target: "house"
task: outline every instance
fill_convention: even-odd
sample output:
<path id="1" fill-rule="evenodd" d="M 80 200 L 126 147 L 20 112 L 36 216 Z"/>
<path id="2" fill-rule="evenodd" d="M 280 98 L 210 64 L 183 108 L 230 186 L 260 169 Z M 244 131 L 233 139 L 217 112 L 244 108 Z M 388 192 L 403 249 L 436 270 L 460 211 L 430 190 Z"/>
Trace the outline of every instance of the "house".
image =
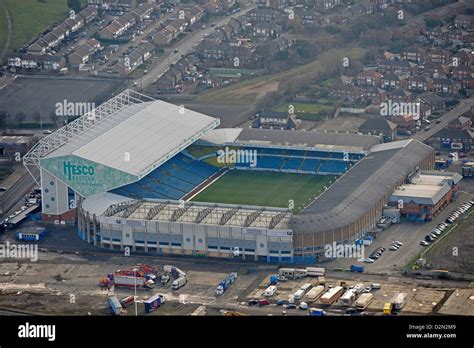
<path id="1" fill-rule="evenodd" d="M 272 22 L 258 22 L 253 25 L 252 30 L 254 36 L 257 37 L 274 38 L 278 37 L 280 32 L 280 28 L 276 23 Z"/>
<path id="2" fill-rule="evenodd" d="M 397 129 L 397 125 L 385 117 L 379 116 L 369 117 L 363 124 L 359 126 L 358 131 L 363 134 L 379 135 L 383 136 L 385 142 L 395 141 L 396 137 Z"/>
<path id="3" fill-rule="evenodd" d="M 402 53 L 402 59 L 418 63 L 422 62 L 425 58 L 425 54 L 424 50 L 417 48 L 411 48 L 404 50 Z"/>
<path id="4" fill-rule="evenodd" d="M 397 129 L 398 133 L 402 134 L 406 134 L 406 132 L 412 132 L 415 130 L 416 126 L 416 117 L 413 115 L 400 115 L 391 118 L 391 121 L 397 125 Z"/>
<path id="5" fill-rule="evenodd" d="M 471 66 L 474 64 L 474 54 L 471 50 L 467 51 L 466 50 L 462 50 L 453 55 L 453 65 L 458 66 L 460 65 Z"/>
<path id="6" fill-rule="evenodd" d="M 392 89 L 399 88 L 400 86 L 400 81 L 401 81 L 400 77 L 392 73 L 387 73 L 381 76 L 380 84 L 381 88 L 388 89 Z"/>
<path id="7" fill-rule="evenodd" d="M 428 77 L 435 78 L 446 78 L 447 74 L 447 70 L 445 66 L 440 63 L 434 63 L 428 62 L 423 64 L 423 74 L 427 75 Z"/>
<path id="8" fill-rule="evenodd" d="M 474 107 L 470 107 L 472 108 L 461 115 L 462 116 L 468 118 L 471 120 L 471 125 L 474 125 Z"/>
<path id="9" fill-rule="evenodd" d="M 427 91 L 431 90 L 431 83 L 432 85 L 431 79 L 430 79 L 423 76 L 417 75 L 416 76 L 412 76 L 408 78 L 407 79 L 407 89 L 411 91 Z"/>
<path id="10" fill-rule="evenodd" d="M 73 53 L 71 53 L 68 57 L 69 64 L 72 66 L 78 66 L 87 63 L 92 55 L 98 50 L 100 46 L 100 42 L 93 38 L 91 38 L 84 43 L 77 46 Z"/>
<path id="11" fill-rule="evenodd" d="M 385 92 L 383 89 L 373 86 L 364 86 L 366 87 L 361 87 L 363 95 L 362 98 L 365 100 L 370 102 L 375 105 L 379 105 L 385 98 Z"/>
<path id="12" fill-rule="evenodd" d="M 58 71 L 65 67 L 65 61 L 64 57 L 57 55 L 34 55 L 26 53 L 22 55 L 12 57 L 8 59 L 8 67 L 27 69 L 41 69 L 45 70 Z"/>
<path id="13" fill-rule="evenodd" d="M 151 34 L 150 37 L 153 42 L 156 46 L 164 46 L 169 44 L 174 38 L 174 31 L 172 32 L 166 28 L 164 28 L 156 32 Z"/>
<path id="14" fill-rule="evenodd" d="M 143 43 L 132 51 L 128 56 L 120 61 L 117 65 L 116 70 L 119 74 L 123 75 L 127 75 L 133 71 L 146 61 L 154 54 L 155 48 L 154 44 L 148 43 Z"/>
<path id="15" fill-rule="evenodd" d="M 445 127 L 439 131 L 434 134 L 428 139 L 425 142 L 436 149 L 453 149 L 465 151 L 470 151 L 472 147 L 474 138 L 474 132 L 468 129 L 461 129 Z"/>
<path id="16" fill-rule="evenodd" d="M 429 50 L 428 50 L 425 56 L 427 62 L 434 63 L 445 64 L 449 63 L 450 59 L 450 54 L 448 51 L 441 49 L 431 49 Z"/>
<path id="17" fill-rule="evenodd" d="M 459 129 L 463 130 L 468 129 L 472 126 L 472 122 L 470 118 L 463 116 L 459 116 L 459 117 L 453 120 L 448 123 L 448 128 L 453 129 Z"/>
<path id="18" fill-rule="evenodd" d="M 472 77 L 473 71 L 471 66 L 462 65 L 458 65 L 457 67 L 452 68 L 452 77 L 457 80 L 461 80 L 466 79 Z"/>
<path id="19" fill-rule="evenodd" d="M 253 23 L 266 22 L 274 21 L 278 19 L 282 16 L 282 12 L 279 11 L 274 9 L 268 8 L 257 8 L 248 12 L 247 15 Z"/>
<path id="20" fill-rule="evenodd" d="M 48 49 L 48 44 L 41 38 L 37 40 L 32 44 L 28 47 L 27 52 L 28 54 L 37 55 L 44 55 L 46 52 L 47 47 Z"/>
<path id="21" fill-rule="evenodd" d="M 382 74 L 376 71 L 370 70 L 365 70 L 367 71 L 363 71 L 357 75 L 355 81 L 356 85 L 361 86 L 381 86 Z"/>
<path id="22" fill-rule="evenodd" d="M 440 111 L 445 109 L 446 108 L 446 104 L 445 99 L 442 98 L 434 93 L 430 92 L 428 92 L 420 95 L 417 99 L 418 101 L 422 103 L 422 105 L 427 105 L 432 108 L 430 109 L 434 112 L 435 111 Z"/>
<path id="23" fill-rule="evenodd" d="M 260 7 L 266 7 L 276 9 L 283 9 L 288 6 L 288 0 L 256 0 L 255 3 Z"/>
<path id="24" fill-rule="evenodd" d="M 349 100 L 354 101 L 358 100 L 364 96 L 363 91 L 360 87 L 349 85 L 344 85 L 342 86 L 335 86 L 331 88 L 330 94 L 332 97 L 344 100 Z"/>
<path id="25" fill-rule="evenodd" d="M 402 88 L 398 88 L 394 90 L 389 92 L 388 93 L 389 98 L 393 100 L 393 101 L 402 102 L 408 102 L 412 101 L 413 97 L 412 98 L 412 93 Z"/>
<path id="26" fill-rule="evenodd" d="M 98 15 L 98 11 L 97 7 L 93 6 L 88 6 L 82 10 L 78 13 L 79 16 L 83 18 L 85 24 L 87 24 L 93 21 Z"/>
<path id="27" fill-rule="evenodd" d="M 455 18 L 454 23 L 457 28 L 460 28 L 469 30 L 474 29 L 474 16 L 472 15 L 457 14 Z"/>
<path id="28" fill-rule="evenodd" d="M 453 94 L 457 93 L 459 89 L 459 85 L 454 83 L 451 79 L 443 78 L 439 78 L 437 79 L 433 79 L 432 87 L 431 90 L 436 93 L 449 94 Z"/>
<path id="29" fill-rule="evenodd" d="M 77 15 L 74 19 L 70 18 L 67 18 L 64 22 L 64 23 L 69 29 L 71 33 L 78 31 L 78 30 L 84 26 L 84 19 L 78 16 Z"/>
<path id="30" fill-rule="evenodd" d="M 383 74 L 389 72 L 399 76 L 410 76 L 414 71 L 414 66 L 410 62 L 403 60 L 394 60 L 380 59 L 376 61 L 377 70 Z"/>

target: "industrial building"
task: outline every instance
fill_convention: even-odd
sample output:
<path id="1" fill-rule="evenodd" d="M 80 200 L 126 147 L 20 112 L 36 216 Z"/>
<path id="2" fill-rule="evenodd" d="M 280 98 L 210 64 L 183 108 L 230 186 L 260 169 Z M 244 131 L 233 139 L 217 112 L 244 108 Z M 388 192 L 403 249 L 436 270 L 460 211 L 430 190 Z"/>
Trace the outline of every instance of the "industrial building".
<path id="1" fill-rule="evenodd" d="M 413 139 L 383 144 L 381 137 L 368 135 L 319 133 L 302 131 L 256 129 L 217 129 L 220 120 L 127 90 L 40 141 L 24 158 L 26 168 L 39 167 L 43 200 L 42 211 L 44 220 L 76 221 L 81 239 L 98 246 L 118 250 L 126 248 L 154 253 L 250 259 L 273 262 L 314 262 L 314 258 L 326 244 L 351 242 L 364 236 L 376 223 L 393 192 L 418 170 L 428 171 L 433 169 L 435 160 L 433 148 Z M 285 208 L 195 202 L 190 200 L 196 193 L 211 185 L 228 170 L 253 170 L 325 175 L 338 178 L 316 198 L 295 215 L 291 209 Z M 240 162 L 229 168 L 214 166 L 190 154 L 189 147 L 196 144 L 210 147 L 210 152 L 205 157 L 216 156 L 212 149 L 224 146 L 255 151 L 259 159 L 256 168 Z"/>
<path id="2" fill-rule="evenodd" d="M 447 205 L 448 205 L 457 194 L 459 181 L 463 178 L 459 173 L 437 172 L 424 172 L 422 171 L 411 178 L 407 184 L 402 185 L 396 189 L 390 197 L 390 204 L 399 207 L 401 215 L 419 221 L 431 220 Z"/>

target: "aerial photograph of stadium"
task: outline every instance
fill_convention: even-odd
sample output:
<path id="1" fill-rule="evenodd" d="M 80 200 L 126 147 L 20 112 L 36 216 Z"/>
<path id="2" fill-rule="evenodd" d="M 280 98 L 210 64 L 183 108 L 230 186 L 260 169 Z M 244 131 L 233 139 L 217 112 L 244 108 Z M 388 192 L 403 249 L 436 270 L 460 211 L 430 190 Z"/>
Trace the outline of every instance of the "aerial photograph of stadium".
<path id="1" fill-rule="evenodd" d="M 0 318 L 15 318 L 3 344 L 64 343 L 69 317 L 106 320 L 112 331 L 122 328 L 118 317 L 153 317 L 165 326 L 170 317 L 259 317 L 263 326 L 269 317 L 308 317 L 300 325 L 326 325 L 325 316 L 352 327 L 351 334 L 363 329 L 365 320 L 377 320 L 377 341 L 388 333 L 380 320 L 391 321 L 395 341 L 444 344 L 473 343 L 467 328 L 473 325 L 474 307 L 474 2 L 467 0 L 0 0 Z M 130 328 L 140 327 L 142 322 L 129 321 Z M 40 325 L 42 318 L 60 319 Z"/>

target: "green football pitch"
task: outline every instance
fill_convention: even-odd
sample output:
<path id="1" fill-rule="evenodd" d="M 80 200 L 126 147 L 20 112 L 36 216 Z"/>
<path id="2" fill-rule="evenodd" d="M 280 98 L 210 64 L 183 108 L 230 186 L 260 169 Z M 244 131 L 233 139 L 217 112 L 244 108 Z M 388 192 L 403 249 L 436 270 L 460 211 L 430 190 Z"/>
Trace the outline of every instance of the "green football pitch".
<path id="1" fill-rule="evenodd" d="M 261 206 L 278 207 L 288 207 L 290 199 L 294 201 L 294 212 L 297 212 L 324 191 L 324 186 L 329 187 L 335 180 L 335 176 L 324 176 L 304 174 L 286 173 L 266 171 L 255 171 L 234 170 L 230 171 L 192 199 L 194 201 Z"/>

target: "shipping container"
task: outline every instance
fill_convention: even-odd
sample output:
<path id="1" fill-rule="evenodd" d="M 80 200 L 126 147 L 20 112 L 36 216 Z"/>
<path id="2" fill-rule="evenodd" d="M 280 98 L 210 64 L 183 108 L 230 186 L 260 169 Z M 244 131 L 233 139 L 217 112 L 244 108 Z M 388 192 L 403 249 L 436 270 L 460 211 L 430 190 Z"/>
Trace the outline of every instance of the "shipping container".
<path id="1" fill-rule="evenodd" d="M 369 293 L 364 293 L 359 296 L 355 303 L 356 308 L 360 310 L 365 310 L 368 306 L 373 300 L 373 294 Z"/>
<path id="2" fill-rule="evenodd" d="M 337 286 L 330 289 L 324 294 L 321 297 L 321 302 L 324 304 L 329 305 L 333 303 L 340 298 L 344 291 L 344 288 L 340 286 Z"/>

